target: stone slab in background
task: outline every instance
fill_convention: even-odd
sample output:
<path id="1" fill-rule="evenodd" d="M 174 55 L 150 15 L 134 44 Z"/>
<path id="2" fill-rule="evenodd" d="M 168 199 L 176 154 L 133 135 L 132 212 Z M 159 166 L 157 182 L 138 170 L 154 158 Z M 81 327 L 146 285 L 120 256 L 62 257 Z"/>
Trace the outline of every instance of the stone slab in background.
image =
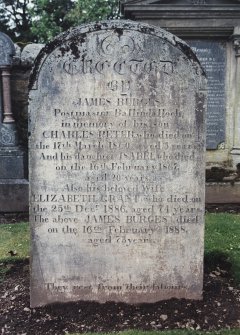
<path id="1" fill-rule="evenodd" d="M 208 167 L 220 167 L 226 170 L 233 169 L 236 171 L 236 167 L 240 162 L 240 119 L 239 115 L 240 103 L 240 73 L 240 30 L 239 26 L 240 20 L 240 1 L 234 0 L 214 0 L 210 1 L 198 0 L 154 1 L 155 0 L 144 1 L 120 0 L 121 13 L 124 18 L 130 18 L 137 21 L 149 23 L 160 27 L 184 39 L 197 50 L 197 55 L 205 68 L 207 73 L 209 90 L 208 108 L 206 116 L 207 128 L 207 148 L 206 159 Z M 225 202 L 229 201 L 227 197 Z"/>
<path id="2" fill-rule="evenodd" d="M 210 183 L 206 183 L 206 204 L 240 204 L 240 182 L 232 182 L 234 183 L 227 182 L 215 183 L 217 182 L 214 182 Z"/>
<path id="3" fill-rule="evenodd" d="M 25 164 L 24 165 L 25 157 L 26 156 L 22 151 L 16 150 L 18 149 L 12 150 L 10 148 L 10 150 L 2 152 L 0 151 L 1 162 L 0 169 L 0 173 L 1 179 L 23 179 L 26 177 Z M 11 201 L 11 199 L 6 199 L 6 201 Z"/>
<path id="4" fill-rule="evenodd" d="M 32 66 L 37 56 L 41 50 L 44 46 L 44 44 L 41 44 L 33 43 L 25 46 L 21 53 L 21 65 L 26 67 L 27 66 L 33 67 Z"/>
<path id="5" fill-rule="evenodd" d="M 30 82 L 30 153 L 29 160 L 30 182 L 30 216 L 32 228 L 31 275 L 31 307 L 40 306 L 48 303 L 79 300 L 120 301 L 131 303 L 152 302 L 173 297 L 180 298 L 198 299 L 202 297 L 205 176 L 204 156 L 205 152 L 205 124 L 204 120 L 206 88 L 205 77 L 196 57 L 185 43 L 169 33 L 151 26 L 125 21 L 110 21 L 76 28 L 63 34 L 44 48 L 37 60 Z"/>
<path id="6" fill-rule="evenodd" d="M 212 40 L 187 40 L 189 44 L 198 57 L 207 75 L 208 81 L 208 99 L 206 121 L 206 149 L 217 149 L 220 144 L 225 142 L 226 114 L 226 95 L 225 91 L 226 79 L 226 57 L 227 59 L 226 50 L 227 50 L 226 41 Z"/>
<path id="7" fill-rule="evenodd" d="M 15 46 L 9 37 L 3 33 L 0 33 L 0 63 L 1 67 L 0 84 L 1 88 L 0 101 L 0 177 L 0 213 L 19 212 L 24 212 L 28 211 L 28 183 L 25 179 L 27 175 L 26 155 L 19 143 L 19 139 L 16 124 L 13 116 L 11 107 L 12 103 L 11 87 L 10 82 L 11 71 L 14 63 L 13 59 L 15 54 Z"/>
<path id="8" fill-rule="evenodd" d="M 27 180 L 21 179 L 0 179 L 0 213 L 5 213 L 28 212 L 29 208 L 28 207 L 28 184 Z"/>

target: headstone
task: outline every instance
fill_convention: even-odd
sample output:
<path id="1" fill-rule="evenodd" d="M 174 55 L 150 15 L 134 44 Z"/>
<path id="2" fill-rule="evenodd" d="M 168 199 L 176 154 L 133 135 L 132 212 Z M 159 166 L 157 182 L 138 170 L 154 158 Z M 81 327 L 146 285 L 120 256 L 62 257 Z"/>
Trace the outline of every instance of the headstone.
<path id="1" fill-rule="evenodd" d="M 206 156 L 206 164 L 208 170 L 214 167 L 224 169 L 226 176 L 229 176 L 231 170 L 237 172 L 237 167 L 240 162 L 240 40 L 240 0 L 234 0 L 140 0 L 120 0 L 121 15 L 125 18 L 130 18 L 139 22 L 146 22 L 162 28 L 184 39 L 196 52 L 197 56 L 206 72 L 208 81 L 208 106 L 206 116 L 206 135 L 207 139 L 206 144 L 207 151 Z M 219 196 L 213 202 L 212 194 L 216 194 L 214 184 L 211 184 L 213 188 L 207 187 L 207 202 L 210 197 L 214 204 L 218 203 Z M 225 203 L 229 203 L 228 191 L 228 187 L 226 183 L 226 193 L 224 187 L 220 187 L 222 191 L 221 199 L 226 199 Z M 234 198 L 234 193 L 240 194 L 240 189 L 235 182 L 232 188 L 232 194 L 229 198 Z M 214 181 L 219 182 L 216 175 Z"/>
<path id="2" fill-rule="evenodd" d="M 1 160 L 0 169 L 0 212 L 8 212 L 27 211 L 28 209 L 26 194 L 27 181 L 25 179 L 26 173 L 25 158 L 25 154 L 19 145 L 19 143 L 15 119 L 12 112 L 11 76 L 11 71 L 13 63 L 13 58 L 15 54 L 15 47 L 11 39 L 5 33 L 0 33 L 0 86 L 1 90 L 0 99 L 0 162 Z"/>
<path id="3" fill-rule="evenodd" d="M 129 21 L 110 21 L 79 27 L 61 35 L 43 49 L 35 64 L 30 84 L 30 211 L 32 230 L 31 279 L 31 307 L 40 306 L 48 303 L 80 300 L 111 301 L 121 301 L 129 303 L 153 302 L 174 297 L 179 298 L 200 299 L 202 295 L 204 210 L 204 126 L 205 98 L 206 94 L 205 77 L 196 57 L 188 46 L 176 37 L 158 28 Z"/>
<path id="4" fill-rule="evenodd" d="M 1 89 L 0 106 L 1 110 L 0 121 L 1 119 L 0 128 L 0 148 L 11 147 L 15 147 L 17 144 L 17 136 L 15 124 L 15 121 L 12 114 L 11 105 L 10 77 L 10 70 L 13 63 L 13 57 L 15 53 L 15 48 L 13 43 L 9 37 L 5 33 L 0 33 L 0 77 Z"/>
<path id="5" fill-rule="evenodd" d="M 26 45 L 22 51 L 21 56 L 21 64 L 24 66 L 32 66 L 34 62 L 34 61 L 41 50 L 44 46 L 44 44 L 36 43 L 32 43 L 27 45 Z"/>
<path id="6" fill-rule="evenodd" d="M 226 108 L 225 84 L 226 80 L 226 41 L 206 40 L 189 40 L 187 41 L 193 50 L 197 55 L 207 75 L 208 81 L 208 97 L 206 121 L 206 149 L 217 149 L 219 145 L 225 142 Z"/>

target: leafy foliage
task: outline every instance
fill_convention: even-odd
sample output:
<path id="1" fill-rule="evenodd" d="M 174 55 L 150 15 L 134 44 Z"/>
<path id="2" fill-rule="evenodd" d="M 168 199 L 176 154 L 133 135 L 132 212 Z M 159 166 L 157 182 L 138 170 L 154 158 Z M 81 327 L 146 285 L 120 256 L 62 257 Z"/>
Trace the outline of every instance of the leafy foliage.
<path id="1" fill-rule="evenodd" d="M 101 20 L 108 19 L 115 19 L 119 17 L 119 14 L 118 1 L 114 0 L 78 0 L 73 10 L 72 9 L 68 15 L 69 19 L 74 25 L 88 22 Z"/>
<path id="2" fill-rule="evenodd" d="M 71 23 L 68 19 L 68 15 L 69 11 L 73 10 L 76 1 L 70 0 L 33 0 L 33 7 L 31 11 L 33 19 L 32 20 L 32 29 L 33 34 L 37 37 L 38 42 L 45 42 L 52 39 L 55 36 L 71 27 Z"/>
<path id="3" fill-rule="evenodd" d="M 0 27 L 1 31 L 7 34 L 16 41 L 20 41 L 24 43 L 30 40 L 30 41 L 34 39 L 33 34 L 31 30 L 31 15 L 30 17 L 31 0 L 0 0 Z"/>
<path id="4" fill-rule="evenodd" d="M 83 23 L 105 19 L 116 18 L 118 14 L 117 0 L 53 0 L 35 0 L 34 2 L 33 17 L 39 19 L 34 19 L 33 22 L 32 32 L 38 36 L 39 41 L 44 42 L 50 40 L 59 33 L 66 30 L 71 27 L 76 26 Z"/>
<path id="5" fill-rule="evenodd" d="M 46 42 L 50 40 L 55 36 L 73 26 L 88 22 L 113 18 L 117 18 L 119 14 L 117 0 L 0 0 L 0 30 L 10 36 L 14 41 L 26 43 L 27 42 Z"/>

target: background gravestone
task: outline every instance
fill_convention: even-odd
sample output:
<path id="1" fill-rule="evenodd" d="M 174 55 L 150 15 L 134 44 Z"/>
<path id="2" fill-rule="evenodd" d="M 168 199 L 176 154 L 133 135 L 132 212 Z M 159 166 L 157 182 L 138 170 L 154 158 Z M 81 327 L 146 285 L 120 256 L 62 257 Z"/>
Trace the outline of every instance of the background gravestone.
<path id="1" fill-rule="evenodd" d="M 214 41 L 191 40 L 187 41 L 200 60 L 201 64 L 206 72 L 208 80 L 208 99 L 207 108 L 208 112 L 206 116 L 206 149 L 217 149 L 219 145 L 225 142 L 226 107 L 225 81 L 226 73 L 226 45 L 225 41 Z"/>
<path id="2" fill-rule="evenodd" d="M 110 21 L 79 27 L 63 34 L 45 47 L 36 61 L 30 84 L 30 168 L 30 212 L 32 228 L 31 273 L 31 307 L 38 306 L 57 301 L 94 300 L 101 302 L 112 300 L 134 303 L 151 302 L 172 297 L 198 299 L 202 297 L 204 209 L 204 147 L 205 78 L 196 57 L 185 43 L 174 36 L 154 27 L 126 21 Z"/>
<path id="3" fill-rule="evenodd" d="M 18 145 L 17 137 L 15 121 L 11 109 L 11 101 L 10 78 L 10 70 L 12 66 L 13 61 L 13 57 L 15 53 L 15 48 L 13 43 L 9 37 L 3 33 L 0 33 L 0 63 L 1 101 L 0 105 L 1 109 L 0 139 L 0 143 L 1 151 L 5 151 L 7 156 L 8 154 L 9 148 L 14 148 Z M 5 165 L 8 165 L 7 160 L 6 163 L 3 157 L 1 167 L 1 176 L 10 176 L 9 173 L 16 177 L 19 171 L 14 171 L 15 166 L 13 165 L 11 169 Z M 15 155 L 10 153 L 13 160 Z"/>
<path id="4" fill-rule="evenodd" d="M 122 17 L 144 23 L 152 24 L 165 29 L 183 39 L 190 45 L 200 61 L 206 73 L 208 81 L 208 98 L 206 118 L 206 179 L 207 183 L 206 192 L 206 204 L 240 204 L 240 178 L 238 170 L 240 163 L 240 46 L 240 1 L 236 0 L 137 0 L 120 0 Z"/>
<path id="5" fill-rule="evenodd" d="M 1 162 L 0 167 L 0 212 L 10 211 L 11 212 L 28 209 L 26 202 L 24 191 L 26 192 L 27 181 L 25 179 L 26 174 L 25 167 L 24 151 L 20 148 L 17 133 L 15 120 L 12 111 L 11 77 L 11 71 L 13 64 L 13 57 L 15 53 L 15 48 L 13 43 L 9 37 L 3 33 L 0 33 L 0 86 L 1 90 L 0 97 L 0 158 Z"/>

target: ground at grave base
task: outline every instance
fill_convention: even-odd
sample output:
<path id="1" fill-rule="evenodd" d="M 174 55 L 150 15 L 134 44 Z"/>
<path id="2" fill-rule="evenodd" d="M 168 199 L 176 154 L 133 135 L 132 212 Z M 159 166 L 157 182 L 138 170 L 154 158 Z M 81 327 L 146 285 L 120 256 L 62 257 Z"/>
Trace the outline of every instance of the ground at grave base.
<path id="1" fill-rule="evenodd" d="M 0 334 L 23 335 L 58 335 L 72 333 L 119 331 L 129 329 L 155 330 L 178 329 L 194 329 L 206 331 L 213 330 L 239 328 L 240 335 L 240 290 L 230 275 L 230 264 L 219 255 L 217 263 L 215 259 L 214 265 L 206 259 L 205 264 L 204 295 L 203 301 L 190 301 L 173 299 L 152 304 L 144 304 L 136 306 L 120 303 L 109 302 L 104 304 L 93 302 L 83 302 L 54 305 L 33 309 L 29 309 L 29 265 L 27 260 L 1 264 L 1 269 L 5 271 L 4 267 L 9 267 L 4 279 L 0 284 Z"/>

